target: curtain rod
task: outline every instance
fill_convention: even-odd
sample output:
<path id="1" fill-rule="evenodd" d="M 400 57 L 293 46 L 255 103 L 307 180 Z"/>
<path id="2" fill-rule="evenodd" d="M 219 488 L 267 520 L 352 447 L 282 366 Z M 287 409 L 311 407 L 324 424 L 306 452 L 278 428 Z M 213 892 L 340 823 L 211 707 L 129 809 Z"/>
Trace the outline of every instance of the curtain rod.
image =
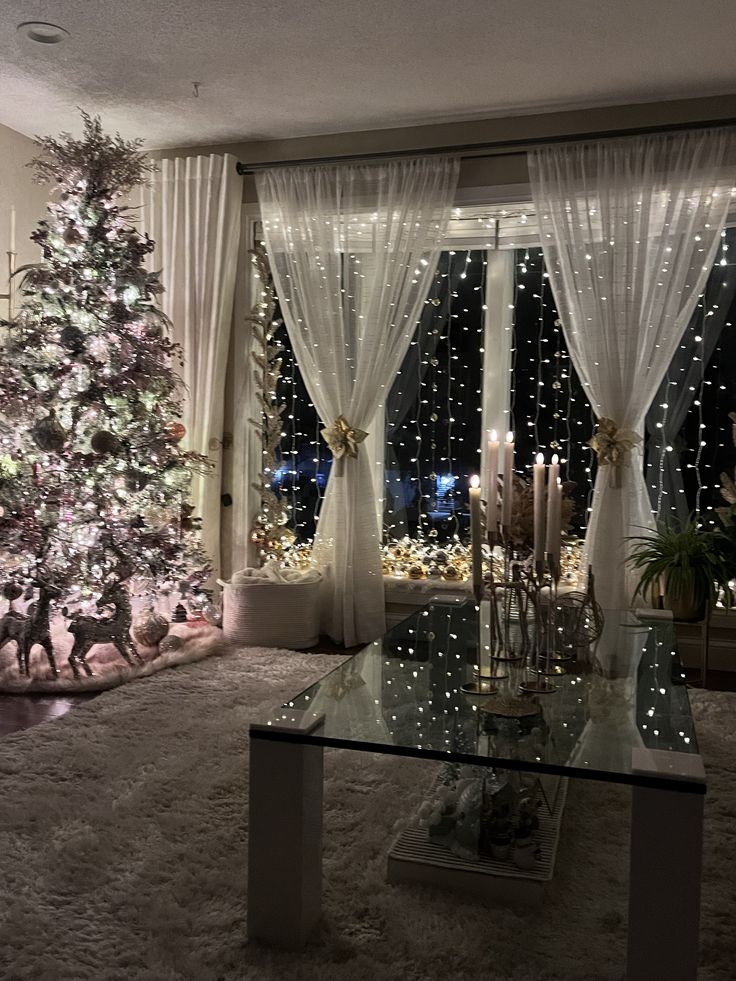
<path id="1" fill-rule="evenodd" d="M 384 160 L 394 158 L 449 154 L 459 155 L 467 159 L 484 159 L 514 150 L 520 154 L 532 147 L 651 134 L 722 127 L 736 125 L 736 117 L 706 121 L 663 124 L 656 126 L 625 128 L 620 129 L 511 140 L 500 140 L 476 143 L 457 144 L 419 149 L 390 150 L 273 161 L 249 163 L 237 162 L 236 168 L 239 175 L 245 175 L 276 167 L 299 166 Z"/>

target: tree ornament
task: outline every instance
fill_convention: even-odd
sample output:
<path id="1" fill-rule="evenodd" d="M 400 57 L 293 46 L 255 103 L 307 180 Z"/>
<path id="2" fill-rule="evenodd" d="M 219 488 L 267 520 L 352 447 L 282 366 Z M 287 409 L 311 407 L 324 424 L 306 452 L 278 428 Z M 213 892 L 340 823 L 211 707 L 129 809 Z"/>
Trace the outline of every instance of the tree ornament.
<path id="1" fill-rule="evenodd" d="M 83 241 L 83 237 L 76 226 L 70 223 L 64 231 L 62 237 L 65 244 L 71 246 L 75 246 L 79 244 Z"/>
<path id="2" fill-rule="evenodd" d="M 4 584 L 2 590 L 4 598 L 12 603 L 23 595 L 23 588 L 14 582 L 9 582 Z"/>
<path id="3" fill-rule="evenodd" d="M 186 427 L 181 422 L 173 421 L 164 426 L 164 431 L 166 439 L 172 442 L 178 442 L 182 440 L 186 434 Z"/>
<path id="4" fill-rule="evenodd" d="M 159 340 L 163 335 L 163 327 L 159 320 L 148 320 L 146 326 L 148 337 L 153 340 Z"/>
<path id="5" fill-rule="evenodd" d="M 176 634 L 169 634 L 161 640 L 159 644 L 159 653 L 161 655 L 175 652 L 180 650 L 184 645 L 184 639 Z"/>
<path id="6" fill-rule="evenodd" d="M 3 407 L 3 413 L 8 420 L 15 420 L 23 418 L 27 411 L 26 405 L 24 403 L 21 399 L 10 399 Z"/>
<path id="7" fill-rule="evenodd" d="M 48 415 L 35 424 L 31 432 L 35 443 L 43 452 L 60 452 L 64 447 L 67 437 L 67 432 L 57 419 L 55 409 L 50 409 Z"/>
<path id="8" fill-rule="evenodd" d="M 144 510 L 142 516 L 146 526 L 155 531 L 160 531 L 172 525 L 172 516 L 170 511 L 163 506 L 152 504 Z"/>
<path id="9" fill-rule="evenodd" d="M 92 435 L 90 443 L 92 450 L 99 455 L 114 455 L 118 453 L 121 447 L 120 439 L 112 432 L 105 430 L 99 430 Z"/>
<path id="10" fill-rule="evenodd" d="M 180 512 L 179 526 L 182 531 L 189 531 L 201 525 L 201 519 L 194 516 L 194 506 L 186 502 L 182 502 Z"/>
<path id="11" fill-rule="evenodd" d="M 208 602 L 203 607 L 202 611 L 204 618 L 210 625 L 219 627 L 222 623 L 222 612 L 219 606 L 212 602 Z"/>
<path id="12" fill-rule="evenodd" d="M 60 342 L 63 347 L 75 354 L 81 353 L 85 347 L 85 334 L 80 328 L 73 324 L 67 324 L 60 333 Z"/>
<path id="13" fill-rule="evenodd" d="M 133 638 L 137 644 L 147 647 L 153 647 L 159 644 L 167 635 L 169 628 L 168 620 L 151 608 L 140 613 L 133 622 L 132 631 Z"/>
<path id="14" fill-rule="evenodd" d="M 172 622 L 177 623 L 181 623 L 186 622 L 187 618 L 187 612 L 185 607 L 180 603 L 178 603 L 175 608 L 172 618 Z"/>
<path id="15" fill-rule="evenodd" d="M 126 474 L 124 478 L 125 487 L 128 491 L 136 493 L 145 489 L 152 479 L 152 475 L 131 468 Z"/>

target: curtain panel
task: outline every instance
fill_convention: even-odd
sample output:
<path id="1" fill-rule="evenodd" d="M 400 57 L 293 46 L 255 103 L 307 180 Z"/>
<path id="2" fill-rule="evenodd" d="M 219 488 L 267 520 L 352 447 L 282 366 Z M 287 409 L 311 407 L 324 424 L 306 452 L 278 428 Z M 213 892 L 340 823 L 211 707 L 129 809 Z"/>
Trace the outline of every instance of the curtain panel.
<path id="1" fill-rule="evenodd" d="M 736 181 L 734 129 L 712 129 L 541 148 L 528 154 L 532 190 L 549 274 L 571 357 L 597 417 L 611 419 L 619 430 L 631 430 L 642 440 L 625 455 L 623 465 L 598 467 L 584 554 L 585 567 L 592 565 L 600 597 L 606 607 L 628 607 L 636 580 L 626 561 L 630 545 L 626 539 L 652 527 L 653 520 L 643 473 L 642 454 L 645 418 L 705 285 L 725 222 L 731 189 Z"/>
<path id="2" fill-rule="evenodd" d="M 648 487 L 652 508 L 664 515 L 672 514 L 681 522 L 687 521 L 691 511 L 685 491 L 683 475 L 687 448 L 694 451 L 688 455 L 691 462 L 699 447 L 685 447 L 681 433 L 690 410 L 698 396 L 698 390 L 721 337 L 736 291 L 736 263 L 732 260 L 724 267 L 716 264 L 705 289 L 705 294 L 686 329 L 661 385 L 646 416 Z M 736 252 L 736 228 L 729 227 L 722 238 L 730 257 Z"/>
<path id="3" fill-rule="evenodd" d="M 459 159 L 439 157 L 392 161 L 373 165 L 278 167 L 256 175 L 267 250 L 284 318 L 308 392 L 326 429 L 342 416 L 352 430 L 367 430 L 376 417 L 383 419 L 387 395 L 416 329 L 446 233 L 459 170 Z M 324 570 L 322 631 L 348 645 L 370 641 L 385 632 L 385 608 L 380 548 L 381 530 L 377 520 L 372 466 L 365 445 L 356 445 L 354 453 L 333 461 L 313 548 L 314 559 Z"/>
<path id="4" fill-rule="evenodd" d="M 183 347 L 184 363 L 181 373 L 186 387 L 183 422 L 187 431 L 183 444 L 187 449 L 206 455 L 214 466 L 210 472 L 193 476 L 192 501 L 202 521 L 202 541 L 216 573 L 220 575 L 221 476 L 225 378 L 236 280 L 241 223 L 242 179 L 236 172 L 236 158 L 229 154 L 170 158 L 160 161 L 150 184 L 142 189 L 141 226 L 156 243 L 151 266 L 162 269 L 163 294 L 160 305 L 173 324 L 173 338 Z"/>

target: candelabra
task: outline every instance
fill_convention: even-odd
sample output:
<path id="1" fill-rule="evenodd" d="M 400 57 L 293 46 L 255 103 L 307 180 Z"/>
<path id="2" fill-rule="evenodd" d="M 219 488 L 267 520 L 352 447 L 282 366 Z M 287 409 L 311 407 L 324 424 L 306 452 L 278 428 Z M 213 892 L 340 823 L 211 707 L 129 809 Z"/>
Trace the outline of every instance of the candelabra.
<path id="1" fill-rule="evenodd" d="M 490 552 L 490 573 L 486 588 L 476 587 L 475 596 L 478 607 L 478 662 L 475 668 L 473 680 L 463 686 L 463 691 L 470 696 L 494 695 L 500 691 L 498 682 L 509 681 L 504 687 L 507 698 L 515 696 L 517 691 L 529 694 L 549 694 L 557 689 L 550 679 L 565 672 L 562 662 L 569 657 L 561 651 L 558 641 L 557 596 L 560 577 L 560 566 L 556 556 L 548 552 L 542 562 L 521 559 L 516 553 L 502 525 L 488 528 L 486 537 Z M 503 570 L 501 580 L 497 581 L 494 566 L 494 550 L 501 548 Z"/>

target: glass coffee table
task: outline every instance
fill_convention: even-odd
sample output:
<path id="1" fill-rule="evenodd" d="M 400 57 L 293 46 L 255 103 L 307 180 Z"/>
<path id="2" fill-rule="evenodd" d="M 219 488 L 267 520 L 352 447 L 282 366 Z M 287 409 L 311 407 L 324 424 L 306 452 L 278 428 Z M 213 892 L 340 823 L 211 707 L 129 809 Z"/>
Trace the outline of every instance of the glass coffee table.
<path id="1" fill-rule="evenodd" d="M 553 677 L 554 693 L 522 696 L 545 722 L 534 729 L 534 739 L 522 722 L 493 725 L 494 699 L 516 697 L 522 669 L 512 664 L 497 696 L 469 696 L 461 691 L 477 663 L 484 613 L 475 603 L 432 602 L 287 702 L 272 717 L 250 727 L 250 796 L 248 938 L 290 948 L 303 946 L 320 915 L 323 748 L 340 748 L 573 778 L 609 781 L 632 787 L 627 978 L 631 981 L 695 981 L 697 973 L 703 810 L 705 776 L 671 621 L 640 619 L 630 611 L 606 611 L 602 637 L 561 675 Z"/>

